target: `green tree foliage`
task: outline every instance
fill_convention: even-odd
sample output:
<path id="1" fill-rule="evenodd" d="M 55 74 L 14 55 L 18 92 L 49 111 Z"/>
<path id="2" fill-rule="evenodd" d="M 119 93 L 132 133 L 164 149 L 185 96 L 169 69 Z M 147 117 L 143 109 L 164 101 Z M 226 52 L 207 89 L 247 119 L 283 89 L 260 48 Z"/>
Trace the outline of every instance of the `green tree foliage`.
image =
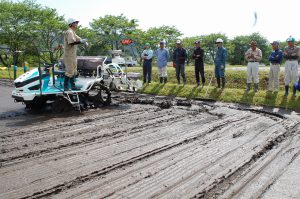
<path id="1" fill-rule="evenodd" d="M 272 50 L 269 42 L 263 36 L 258 33 L 253 33 L 253 34 L 246 36 L 238 36 L 234 38 L 234 39 L 230 41 L 229 55 L 228 62 L 233 65 L 245 65 L 246 61 L 244 57 L 245 52 L 250 48 L 250 42 L 254 39 L 257 43 L 257 47 L 262 50 L 263 58 L 261 62 L 264 63 L 268 63 L 268 58 Z"/>
<path id="2" fill-rule="evenodd" d="M 137 24 L 137 20 L 134 19 L 130 20 L 126 18 L 122 13 L 121 15 L 117 16 L 110 15 L 106 15 L 97 19 L 94 19 L 92 23 L 90 23 L 92 30 L 96 32 L 98 37 L 102 37 L 110 46 L 111 44 L 111 49 L 119 49 L 120 47 L 120 40 L 127 37 L 127 35 L 132 34 L 132 32 L 136 30 Z"/>
<path id="3" fill-rule="evenodd" d="M 167 45 L 168 46 L 170 47 L 175 45 L 176 40 L 177 38 L 182 36 L 182 33 L 177 29 L 173 26 L 163 26 L 159 27 L 152 27 L 148 29 L 145 33 L 144 38 L 145 39 L 144 43 L 148 42 L 153 47 L 157 47 L 160 41 L 165 40 Z"/>
<path id="4" fill-rule="evenodd" d="M 59 16 L 58 15 L 55 9 L 47 8 L 43 8 L 41 5 L 29 0 L 14 3 L 10 1 L 1 0 L 0 5 L 0 44 L 7 46 L 9 48 L 15 64 L 21 61 L 18 59 L 19 53 L 16 51 L 23 51 L 23 55 L 29 54 L 34 55 L 38 55 L 38 49 L 49 50 L 53 50 L 62 40 L 62 31 L 65 25 L 63 17 Z M 5 58 L 8 55 L 1 54 L 1 60 L 4 65 L 9 65 Z"/>

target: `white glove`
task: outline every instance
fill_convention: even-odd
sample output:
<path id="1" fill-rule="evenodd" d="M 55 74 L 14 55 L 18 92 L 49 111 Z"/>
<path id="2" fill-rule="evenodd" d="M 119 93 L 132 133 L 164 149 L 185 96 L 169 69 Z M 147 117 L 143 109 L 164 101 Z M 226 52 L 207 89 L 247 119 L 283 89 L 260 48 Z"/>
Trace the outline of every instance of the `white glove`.
<path id="1" fill-rule="evenodd" d="M 224 70 L 225 66 L 223 65 L 221 65 L 221 69 Z"/>
<path id="2" fill-rule="evenodd" d="M 88 42 L 85 42 L 84 46 L 85 44 L 85 47 L 87 47 L 89 46 Z"/>
<path id="3" fill-rule="evenodd" d="M 86 44 L 87 43 L 87 39 L 80 39 L 80 43 Z"/>

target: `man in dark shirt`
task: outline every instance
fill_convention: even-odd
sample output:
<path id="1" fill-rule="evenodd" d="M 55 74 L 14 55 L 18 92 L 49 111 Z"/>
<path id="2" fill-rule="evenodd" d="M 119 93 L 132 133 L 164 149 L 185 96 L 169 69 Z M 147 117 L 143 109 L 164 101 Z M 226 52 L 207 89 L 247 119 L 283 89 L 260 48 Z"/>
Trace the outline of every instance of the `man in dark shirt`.
<path id="1" fill-rule="evenodd" d="M 283 56 L 283 54 L 281 50 L 279 48 L 279 44 L 276 40 L 271 43 L 273 51 L 269 57 L 270 65 L 269 79 L 268 86 L 268 91 L 272 92 L 273 91 L 278 92 L 279 88 L 279 82 L 280 66 Z"/>
<path id="2" fill-rule="evenodd" d="M 192 57 L 195 61 L 195 74 L 197 85 L 198 87 L 200 84 L 199 72 L 200 72 L 202 83 L 202 87 L 203 87 L 205 83 L 204 68 L 204 51 L 200 46 L 200 41 L 198 40 L 199 41 L 195 41 L 195 49 L 193 53 Z"/>
<path id="3" fill-rule="evenodd" d="M 173 63 L 176 67 L 176 77 L 179 85 L 180 83 L 180 73 L 182 77 L 183 78 L 184 86 L 186 83 L 185 66 L 185 61 L 187 57 L 187 53 L 185 49 L 182 47 L 181 42 L 182 41 L 178 40 L 176 42 L 176 48 L 173 53 Z"/>

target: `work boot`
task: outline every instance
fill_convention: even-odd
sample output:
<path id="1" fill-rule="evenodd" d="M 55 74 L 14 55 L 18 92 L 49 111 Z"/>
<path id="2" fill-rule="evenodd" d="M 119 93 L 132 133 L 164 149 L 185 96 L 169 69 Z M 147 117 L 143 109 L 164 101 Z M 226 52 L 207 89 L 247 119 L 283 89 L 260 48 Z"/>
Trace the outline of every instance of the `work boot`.
<path id="1" fill-rule="evenodd" d="M 160 78 L 160 83 L 163 83 L 163 79 L 165 78 L 161 77 Z"/>
<path id="2" fill-rule="evenodd" d="M 73 76 L 71 79 L 70 77 L 71 88 L 73 91 L 77 91 L 80 90 L 80 89 L 76 87 L 75 83 L 75 79 Z"/>
<path id="3" fill-rule="evenodd" d="M 245 91 L 248 92 L 250 91 L 251 87 L 251 83 L 247 83 L 247 86 Z"/>
<path id="4" fill-rule="evenodd" d="M 218 88 L 222 87 L 220 85 L 221 79 L 219 78 L 217 78 L 217 88 Z"/>
<path id="5" fill-rule="evenodd" d="M 225 87 L 225 77 L 223 77 L 222 79 L 221 77 L 222 83 L 222 89 L 226 88 Z"/>
<path id="6" fill-rule="evenodd" d="M 289 96 L 288 95 L 289 90 L 289 86 L 287 84 L 285 87 L 285 97 Z"/>
<path id="7" fill-rule="evenodd" d="M 68 85 L 69 81 L 69 77 L 65 76 L 64 79 L 64 91 L 68 91 L 69 90 Z"/>
<path id="8" fill-rule="evenodd" d="M 297 91 L 296 86 L 293 86 L 293 97 L 294 97 L 298 96 L 296 94 L 296 89 Z"/>
<path id="9" fill-rule="evenodd" d="M 258 83 L 254 83 L 254 92 L 257 92 L 258 90 Z"/>
<path id="10" fill-rule="evenodd" d="M 164 82 L 166 85 L 167 81 L 167 77 L 164 77 Z"/>

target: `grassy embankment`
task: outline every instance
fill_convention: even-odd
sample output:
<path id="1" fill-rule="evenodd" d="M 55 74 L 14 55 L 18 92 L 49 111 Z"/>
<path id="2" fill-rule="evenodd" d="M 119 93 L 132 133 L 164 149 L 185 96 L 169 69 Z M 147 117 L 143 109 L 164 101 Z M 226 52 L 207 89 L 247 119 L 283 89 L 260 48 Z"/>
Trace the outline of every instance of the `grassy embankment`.
<path id="1" fill-rule="evenodd" d="M 284 88 L 283 83 L 284 75 L 281 71 L 280 78 L 280 91 L 276 93 L 267 92 L 268 74 L 269 70 L 259 72 L 260 79 L 259 88 L 259 92 L 254 93 L 252 89 L 249 93 L 245 93 L 246 83 L 246 70 L 237 70 L 231 67 L 227 67 L 226 74 L 226 87 L 224 90 L 215 88 L 215 78 L 213 78 L 210 86 L 208 86 L 210 80 L 213 74 L 214 67 L 205 65 L 206 86 L 203 88 L 199 87 L 195 87 L 195 83 L 194 66 L 186 66 L 187 85 L 177 85 L 177 81 L 175 75 L 175 69 L 171 67 L 168 67 L 168 84 L 159 84 L 159 80 L 156 67 L 154 65 L 152 72 L 152 84 L 145 84 L 139 92 L 150 94 L 177 97 L 183 97 L 191 99 L 200 98 L 204 98 L 213 99 L 218 101 L 239 103 L 251 105 L 262 105 L 275 107 L 279 107 L 297 110 L 300 110 L 300 97 L 298 96 L 295 98 L 291 96 L 292 90 L 290 89 L 289 97 L 284 97 Z M 126 69 L 129 72 L 142 72 L 142 67 L 131 67 Z M 9 78 L 8 71 L 6 70 L 0 70 L 0 78 Z M 18 76 L 23 73 L 21 68 L 18 72 Z M 13 79 L 13 72 L 11 69 L 11 76 Z"/>

